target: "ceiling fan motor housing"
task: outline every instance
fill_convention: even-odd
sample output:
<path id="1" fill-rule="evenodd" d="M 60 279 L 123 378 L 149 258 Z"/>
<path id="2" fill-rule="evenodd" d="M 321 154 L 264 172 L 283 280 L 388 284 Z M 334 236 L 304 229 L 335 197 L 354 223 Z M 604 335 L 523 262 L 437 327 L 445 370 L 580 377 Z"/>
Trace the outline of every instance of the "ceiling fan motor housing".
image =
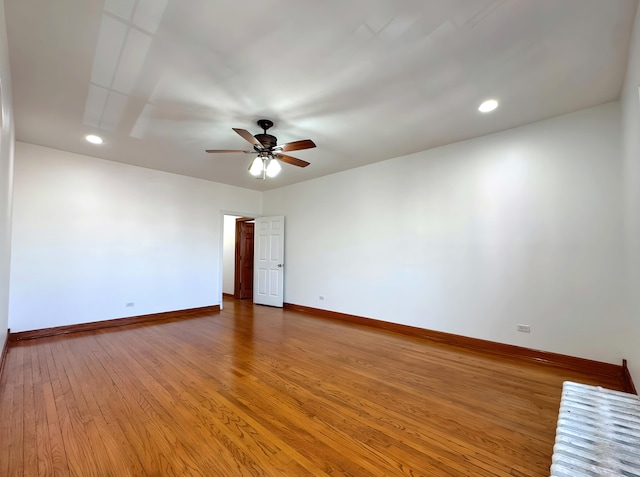
<path id="1" fill-rule="evenodd" d="M 254 135 L 255 138 L 268 149 L 271 149 L 277 145 L 277 139 L 275 136 L 268 134 L 264 133 L 266 134 L 258 134 Z"/>
<path id="2" fill-rule="evenodd" d="M 277 142 L 277 137 L 267 134 L 267 130 L 273 126 L 273 121 L 266 119 L 260 119 L 256 122 L 260 128 L 265 132 L 261 134 L 256 134 L 254 137 L 267 149 L 271 149 L 276 146 Z"/>

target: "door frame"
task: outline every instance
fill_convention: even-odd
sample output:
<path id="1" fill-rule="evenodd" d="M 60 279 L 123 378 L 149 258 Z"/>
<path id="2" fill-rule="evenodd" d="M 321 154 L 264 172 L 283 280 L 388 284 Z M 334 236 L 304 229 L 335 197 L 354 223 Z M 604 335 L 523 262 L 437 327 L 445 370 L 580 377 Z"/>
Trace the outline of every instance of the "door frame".
<path id="1" fill-rule="evenodd" d="M 221 310 L 224 308 L 223 299 L 223 273 L 224 251 L 224 219 L 225 215 L 239 217 L 256 218 L 260 216 L 260 214 L 253 212 L 241 211 L 225 209 L 220 209 L 219 222 L 219 243 L 218 266 L 219 273 L 218 276 L 218 288 L 214 292 Z"/>

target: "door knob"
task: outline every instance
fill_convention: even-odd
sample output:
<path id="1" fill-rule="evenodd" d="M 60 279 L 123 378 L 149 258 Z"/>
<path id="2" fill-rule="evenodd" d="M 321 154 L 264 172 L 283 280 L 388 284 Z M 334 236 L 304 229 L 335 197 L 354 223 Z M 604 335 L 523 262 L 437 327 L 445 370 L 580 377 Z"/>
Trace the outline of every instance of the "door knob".
<path id="1" fill-rule="evenodd" d="M 283 264 L 278 264 L 277 266 L 281 268 L 282 266 L 283 268 Z"/>

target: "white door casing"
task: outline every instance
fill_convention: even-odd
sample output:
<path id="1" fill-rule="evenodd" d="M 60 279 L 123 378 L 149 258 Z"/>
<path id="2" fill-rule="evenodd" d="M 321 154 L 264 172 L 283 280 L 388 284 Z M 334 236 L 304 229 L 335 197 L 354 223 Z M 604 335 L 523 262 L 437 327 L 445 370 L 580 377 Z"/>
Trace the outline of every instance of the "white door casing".
<path id="1" fill-rule="evenodd" d="M 284 249 L 284 216 L 276 216 L 274 217 L 263 217 L 255 219 L 254 238 L 254 303 L 278 307 L 283 307 Z"/>

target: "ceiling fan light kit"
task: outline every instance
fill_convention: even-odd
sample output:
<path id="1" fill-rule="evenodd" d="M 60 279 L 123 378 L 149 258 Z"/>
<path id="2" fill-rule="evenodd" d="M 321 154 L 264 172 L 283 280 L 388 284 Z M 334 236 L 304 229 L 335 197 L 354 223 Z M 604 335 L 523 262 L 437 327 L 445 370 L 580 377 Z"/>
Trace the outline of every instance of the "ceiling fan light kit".
<path id="1" fill-rule="evenodd" d="M 273 122 L 267 119 L 261 119 L 257 121 L 258 126 L 263 129 L 263 134 L 252 135 L 249 131 L 237 128 L 232 129 L 247 141 L 253 146 L 253 150 L 206 150 L 207 153 L 241 153 L 258 154 L 249 167 L 250 174 L 263 180 L 277 176 L 281 170 L 280 161 L 300 167 L 307 167 L 309 163 L 300 159 L 281 153 L 284 152 L 308 149 L 316 147 L 315 143 L 309 139 L 301 140 L 279 145 L 275 136 L 267 133 L 267 130 L 273 126 Z"/>
<path id="2" fill-rule="evenodd" d="M 261 156 L 257 156 L 253 161 L 249 169 L 250 174 L 256 177 L 263 175 L 263 171 L 265 170 L 263 163 L 263 159 Z"/>
<path id="3" fill-rule="evenodd" d="M 278 175 L 281 170 L 281 167 L 279 163 L 276 159 L 270 159 L 268 164 L 265 170 L 267 176 L 271 178 L 272 178 Z"/>
<path id="4" fill-rule="evenodd" d="M 273 178 L 277 176 L 281 170 L 281 166 L 275 158 L 264 155 L 258 155 L 253 161 L 249 169 L 250 174 L 257 178 L 266 179 L 266 177 Z"/>

